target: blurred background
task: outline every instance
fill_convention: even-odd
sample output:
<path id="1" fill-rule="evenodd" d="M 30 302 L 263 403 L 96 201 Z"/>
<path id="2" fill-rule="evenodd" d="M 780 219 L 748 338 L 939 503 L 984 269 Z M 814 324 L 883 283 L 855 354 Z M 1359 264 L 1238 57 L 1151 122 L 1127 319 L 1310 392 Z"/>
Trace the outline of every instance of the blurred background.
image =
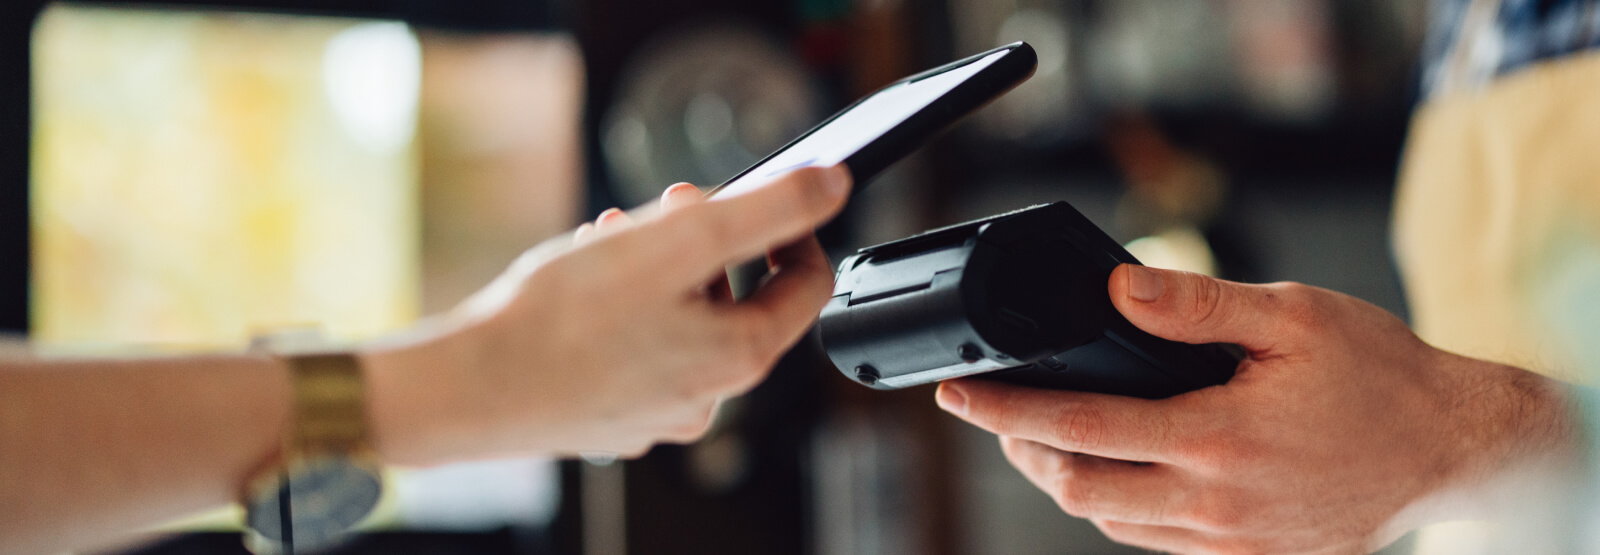
<path id="1" fill-rule="evenodd" d="M 1248 281 L 1295 280 L 1340 290 L 1406 316 L 1387 240 L 1394 173 L 1416 87 L 1416 55 L 1428 22 L 1424 0 L 410 0 L 242 0 L 58 3 L 18 0 L 0 9 L 0 326 L 11 346 L 49 353 L 168 352 L 243 347 L 254 334 L 312 326 L 344 341 L 374 337 L 451 306 L 491 278 L 521 251 L 606 209 L 649 202 L 672 182 L 720 183 L 854 99 L 905 75 L 1016 40 L 1028 40 L 1040 54 L 1032 80 L 888 172 L 822 235 L 835 261 L 856 249 L 939 226 L 1048 201 L 1068 200 L 1148 263 Z M 769 381 L 726 407 L 709 437 L 693 445 L 659 447 L 640 460 L 601 465 L 574 461 L 514 460 L 392 472 L 392 486 L 367 534 L 343 553 L 623 553 L 938 554 L 1126 553 L 1085 522 L 1066 516 L 1005 463 L 995 439 L 936 410 L 928 387 L 886 394 L 850 384 L 807 340 L 782 361 Z M 240 553 L 235 509 L 222 509 L 164 527 L 163 539 L 126 553 Z"/>

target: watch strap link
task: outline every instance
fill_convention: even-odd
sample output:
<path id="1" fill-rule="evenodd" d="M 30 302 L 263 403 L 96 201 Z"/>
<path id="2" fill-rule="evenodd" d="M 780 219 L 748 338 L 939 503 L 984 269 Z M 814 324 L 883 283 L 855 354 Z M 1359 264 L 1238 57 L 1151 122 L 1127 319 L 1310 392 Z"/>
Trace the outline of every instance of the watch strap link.
<path id="1" fill-rule="evenodd" d="M 364 399 L 364 385 L 359 360 L 351 353 L 331 353 L 327 354 L 308 354 L 285 357 L 292 374 L 295 416 L 288 438 L 287 451 L 305 456 L 349 454 L 363 447 L 368 427 Z"/>

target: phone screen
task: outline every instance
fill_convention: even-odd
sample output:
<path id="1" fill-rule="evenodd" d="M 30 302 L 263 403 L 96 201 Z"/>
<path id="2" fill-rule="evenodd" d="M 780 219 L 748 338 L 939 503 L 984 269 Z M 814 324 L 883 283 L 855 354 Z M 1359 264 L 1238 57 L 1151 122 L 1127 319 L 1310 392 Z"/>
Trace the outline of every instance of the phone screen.
<path id="1" fill-rule="evenodd" d="M 918 79 L 894 84 L 863 99 L 788 147 L 714 191 L 715 196 L 723 197 L 741 194 L 757 188 L 783 173 L 804 166 L 830 167 L 844 161 L 874 140 L 908 119 L 1008 53 L 1002 49 L 957 67 Z"/>

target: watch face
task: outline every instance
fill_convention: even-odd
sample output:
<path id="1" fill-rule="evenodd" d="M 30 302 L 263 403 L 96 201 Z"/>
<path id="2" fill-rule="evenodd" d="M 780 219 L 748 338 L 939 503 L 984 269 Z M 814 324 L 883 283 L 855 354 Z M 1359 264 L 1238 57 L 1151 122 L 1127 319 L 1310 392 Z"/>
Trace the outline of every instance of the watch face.
<path id="1" fill-rule="evenodd" d="M 312 550 L 334 544 L 354 525 L 367 516 L 376 505 L 381 493 L 381 479 L 377 471 L 343 458 L 320 458 L 291 466 L 285 480 L 280 479 L 269 488 L 264 488 L 248 500 L 246 522 L 248 526 L 266 539 L 292 545 L 296 551 Z M 291 525 L 286 531 L 282 524 L 286 512 Z M 288 502 L 285 511 L 284 500 Z"/>

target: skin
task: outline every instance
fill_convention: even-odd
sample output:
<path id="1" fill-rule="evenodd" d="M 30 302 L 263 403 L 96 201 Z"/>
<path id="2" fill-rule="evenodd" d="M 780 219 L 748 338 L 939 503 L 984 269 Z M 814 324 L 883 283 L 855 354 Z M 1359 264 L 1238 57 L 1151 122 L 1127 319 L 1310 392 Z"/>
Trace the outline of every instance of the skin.
<path id="1" fill-rule="evenodd" d="M 761 381 L 780 355 L 803 334 L 827 299 L 832 285 L 830 265 L 811 232 L 841 209 L 851 185 L 848 169 L 800 169 L 746 194 L 704 201 L 694 187 L 682 183 L 666 191 L 659 208 L 630 215 L 611 209 L 570 237 L 553 240 L 528 252 L 486 288 L 455 310 L 404 334 L 358 348 L 365 373 L 373 447 L 386 462 L 413 465 L 521 454 L 602 451 L 637 455 L 656 442 L 689 442 L 704 433 L 718 399 L 742 393 Z M 289 420 L 289 382 L 281 361 L 242 353 L 196 357 L 76 360 L 16 360 L 0 362 L 0 553 L 45 553 L 107 545 L 138 529 L 236 500 L 247 479 L 275 457 Z M 720 277 L 725 266 L 767 253 L 775 275 L 748 299 L 731 303 Z"/>
<path id="2" fill-rule="evenodd" d="M 1162 400 L 1031 389 L 972 379 L 945 382 L 935 396 L 940 407 L 998 436 L 1009 461 L 1069 514 L 1090 519 L 1113 541 L 1173 553 L 1360 553 L 1375 550 L 1423 523 L 1478 516 L 1529 475 L 1561 474 L 1576 466 L 1579 439 L 1565 386 L 1524 370 L 1456 355 L 1428 346 L 1388 312 L 1352 297 L 1299 284 L 1244 285 L 1192 274 L 1125 265 L 1113 272 L 1107 288 L 1115 305 L 1133 324 L 1157 336 L 1189 343 L 1226 342 L 1242 345 L 1249 353 L 1229 383 Z"/>

